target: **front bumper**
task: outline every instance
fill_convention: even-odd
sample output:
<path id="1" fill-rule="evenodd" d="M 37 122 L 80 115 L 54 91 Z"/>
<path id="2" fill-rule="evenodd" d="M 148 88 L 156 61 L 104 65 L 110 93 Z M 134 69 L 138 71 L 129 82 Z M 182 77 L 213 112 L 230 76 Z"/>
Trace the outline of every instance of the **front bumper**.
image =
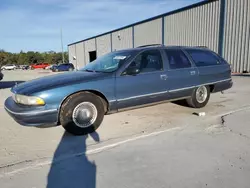
<path id="1" fill-rule="evenodd" d="M 45 106 L 27 106 L 16 104 L 12 97 L 10 97 L 6 99 L 5 104 L 5 109 L 12 118 L 18 123 L 25 126 L 32 126 L 43 127 L 56 126 L 58 121 L 58 110 L 56 109 L 50 109 Z"/>

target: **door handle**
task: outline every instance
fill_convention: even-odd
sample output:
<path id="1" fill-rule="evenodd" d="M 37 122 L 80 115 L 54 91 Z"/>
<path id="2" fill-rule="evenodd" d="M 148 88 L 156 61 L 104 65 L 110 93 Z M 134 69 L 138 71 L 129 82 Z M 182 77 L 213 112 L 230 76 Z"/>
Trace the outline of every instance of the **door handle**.
<path id="1" fill-rule="evenodd" d="M 165 74 L 161 75 L 160 74 L 160 78 L 163 80 L 166 80 L 167 79 L 167 75 Z"/>
<path id="2" fill-rule="evenodd" d="M 196 73 L 196 71 L 190 71 L 190 75 L 195 75 Z"/>

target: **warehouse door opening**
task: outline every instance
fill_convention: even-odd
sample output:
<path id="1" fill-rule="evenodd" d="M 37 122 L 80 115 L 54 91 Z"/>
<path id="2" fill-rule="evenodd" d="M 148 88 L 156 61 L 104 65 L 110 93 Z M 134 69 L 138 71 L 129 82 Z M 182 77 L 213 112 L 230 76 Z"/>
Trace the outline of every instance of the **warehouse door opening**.
<path id="1" fill-rule="evenodd" d="M 90 51 L 89 54 L 89 61 L 91 62 L 95 60 L 96 58 L 96 51 Z"/>

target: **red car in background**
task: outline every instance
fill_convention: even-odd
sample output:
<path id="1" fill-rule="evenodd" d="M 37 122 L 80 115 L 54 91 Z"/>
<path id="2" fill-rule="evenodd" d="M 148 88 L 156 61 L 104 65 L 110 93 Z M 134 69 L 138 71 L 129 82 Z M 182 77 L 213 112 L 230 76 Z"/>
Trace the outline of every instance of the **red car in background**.
<path id="1" fill-rule="evenodd" d="M 38 63 L 36 64 L 31 65 L 31 69 L 44 69 L 49 66 L 51 65 L 48 63 Z"/>

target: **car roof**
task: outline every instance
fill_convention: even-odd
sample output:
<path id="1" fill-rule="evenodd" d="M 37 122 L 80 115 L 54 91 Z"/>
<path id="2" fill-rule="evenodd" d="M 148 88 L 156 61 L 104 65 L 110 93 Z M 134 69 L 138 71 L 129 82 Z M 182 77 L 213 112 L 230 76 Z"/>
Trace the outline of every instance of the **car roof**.
<path id="1" fill-rule="evenodd" d="M 155 44 L 151 44 L 149 45 L 145 45 L 139 46 L 135 48 L 131 48 L 122 50 L 118 50 L 114 52 L 118 52 L 135 51 L 141 51 L 147 49 L 192 49 L 205 50 L 209 50 L 209 48 L 205 46 L 186 46 L 170 45 Z"/>

